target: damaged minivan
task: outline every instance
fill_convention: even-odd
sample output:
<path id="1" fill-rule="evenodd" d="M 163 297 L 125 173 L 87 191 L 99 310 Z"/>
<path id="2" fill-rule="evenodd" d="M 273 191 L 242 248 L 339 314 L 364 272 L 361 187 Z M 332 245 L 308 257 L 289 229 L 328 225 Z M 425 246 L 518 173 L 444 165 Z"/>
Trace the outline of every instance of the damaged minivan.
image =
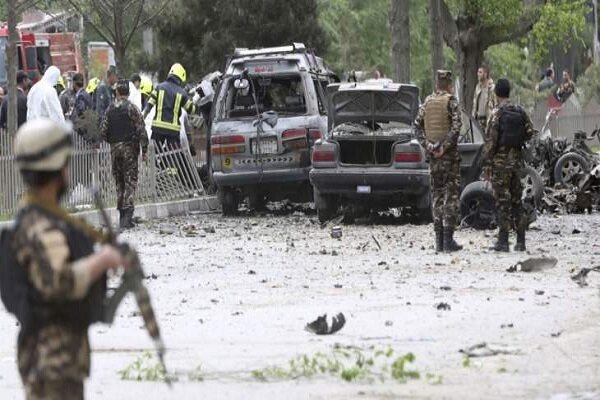
<path id="1" fill-rule="evenodd" d="M 336 84 L 328 86 L 329 130 L 327 137 L 316 142 L 312 156 L 313 167 L 310 173 L 310 180 L 313 187 L 315 207 L 320 221 L 324 222 L 336 214 L 340 206 L 344 205 L 351 218 L 355 214 L 394 207 L 408 207 L 421 218 L 430 219 L 430 175 L 423 149 L 413 136 L 412 125 L 419 107 L 419 90 L 415 85 L 399 84 L 386 80 L 377 80 L 369 82 Z"/>
<path id="2" fill-rule="evenodd" d="M 290 46 L 251 50 L 238 48 L 229 63 L 217 94 L 214 106 L 210 136 L 212 167 L 212 178 L 218 189 L 218 194 L 225 215 L 235 213 L 241 201 L 247 197 L 249 208 L 258 210 L 264 208 L 267 201 L 285 199 L 311 201 L 311 189 L 308 178 L 311 163 L 310 153 L 315 141 L 323 137 L 327 127 L 325 87 L 336 78 L 320 58 L 306 50 L 303 44 L 296 43 Z"/>

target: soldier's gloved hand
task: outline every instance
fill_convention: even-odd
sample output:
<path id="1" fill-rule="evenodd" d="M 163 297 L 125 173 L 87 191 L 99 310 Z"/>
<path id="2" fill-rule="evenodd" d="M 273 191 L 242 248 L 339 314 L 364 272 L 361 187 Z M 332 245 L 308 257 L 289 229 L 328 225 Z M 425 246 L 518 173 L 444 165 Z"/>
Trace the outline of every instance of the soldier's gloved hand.
<path id="1" fill-rule="evenodd" d="M 121 252 L 115 247 L 110 245 L 106 245 L 101 248 L 97 255 L 99 260 L 99 263 L 103 266 L 105 270 L 115 270 L 122 266 L 124 266 L 125 262 L 124 258 Z"/>

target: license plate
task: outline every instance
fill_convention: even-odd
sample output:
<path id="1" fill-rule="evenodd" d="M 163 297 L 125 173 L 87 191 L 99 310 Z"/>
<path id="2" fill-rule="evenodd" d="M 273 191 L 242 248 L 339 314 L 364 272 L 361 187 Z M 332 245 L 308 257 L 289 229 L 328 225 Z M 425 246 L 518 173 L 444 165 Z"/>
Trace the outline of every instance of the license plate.
<path id="1" fill-rule="evenodd" d="M 277 137 L 265 137 L 260 139 L 260 146 L 258 146 L 258 139 L 251 139 L 252 154 L 275 154 L 278 152 Z"/>
<path id="2" fill-rule="evenodd" d="M 357 188 L 357 193 L 362 194 L 370 194 L 371 192 L 371 186 L 364 186 L 358 185 Z"/>

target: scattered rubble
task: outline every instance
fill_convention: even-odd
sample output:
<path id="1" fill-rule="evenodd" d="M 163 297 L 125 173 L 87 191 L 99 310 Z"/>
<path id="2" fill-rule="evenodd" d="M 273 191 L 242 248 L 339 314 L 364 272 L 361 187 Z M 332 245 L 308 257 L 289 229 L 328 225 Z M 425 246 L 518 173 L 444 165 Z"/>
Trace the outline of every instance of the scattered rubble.
<path id="1" fill-rule="evenodd" d="M 459 352 L 465 354 L 465 356 L 474 358 L 479 357 L 486 357 L 500 355 L 517 355 L 521 352 L 517 349 L 512 349 L 502 345 L 492 345 L 485 342 L 482 342 L 469 347 L 464 349 L 460 349 Z"/>
<path id="2" fill-rule="evenodd" d="M 600 272 L 600 266 L 595 266 L 597 267 L 589 268 L 582 268 L 577 274 L 572 276 L 571 279 L 575 282 L 581 287 L 585 287 L 589 285 L 588 284 L 586 280 L 588 274 L 593 271 L 598 272 Z"/>
<path id="3" fill-rule="evenodd" d="M 343 313 L 339 313 L 331 318 L 331 324 L 329 324 L 327 318 L 327 314 L 320 316 L 314 321 L 307 324 L 305 328 L 306 331 L 314 333 L 318 335 L 322 335 L 331 334 L 335 333 L 342 329 L 346 321 L 345 317 Z"/>
<path id="4" fill-rule="evenodd" d="M 508 268 L 506 271 L 510 273 L 517 272 L 537 272 L 552 268 L 557 264 L 558 260 L 554 257 L 535 257 L 522 261 L 520 261 L 516 264 Z"/>

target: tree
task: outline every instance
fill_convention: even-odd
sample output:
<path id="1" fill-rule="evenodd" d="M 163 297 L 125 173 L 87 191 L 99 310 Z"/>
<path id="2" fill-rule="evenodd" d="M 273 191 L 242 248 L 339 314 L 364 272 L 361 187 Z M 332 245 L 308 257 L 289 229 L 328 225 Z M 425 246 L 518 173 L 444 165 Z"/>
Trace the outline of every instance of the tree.
<path id="1" fill-rule="evenodd" d="M 584 23 L 584 15 L 585 0 L 440 0 L 440 9 L 444 40 L 455 52 L 457 59 L 457 66 L 461 80 L 460 91 L 461 103 L 469 113 L 472 105 L 471 100 L 475 89 L 477 68 L 482 64 L 485 50 L 493 45 L 516 40 L 533 30 L 536 52 L 543 53 L 548 43 L 558 38 L 577 33 Z M 536 23 L 543 22 L 536 29 Z"/>
<path id="2" fill-rule="evenodd" d="M 393 77 L 394 81 L 399 82 L 410 82 L 410 42 L 411 38 L 410 31 L 410 20 L 409 16 L 410 4 L 410 0 L 392 0 L 389 15 L 389 21 L 391 33 L 392 51 Z"/>
<path id="3" fill-rule="evenodd" d="M 326 50 L 326 38 L 323 30 L 319 24 L 316 0 L 301 1 L 293 0 L 202 0 L 190 1 L 178 0 L 173 2 L 173 13 L 155 22 L 158 39 L 158 59 L 154 67 L 160 70 L 162 77 L 173 62 L 180 62 L 186 67 L 189 76 L 200 77 L 207 72 L 214 70 L 223 70 L 227 55 L 231 54 L 236 47 L 247 47 L 252 48 L 284 45 L 302 41 L 310 49 L 315 49 L 318 54 Z"/>
<path id="4" fill-rule="evenodd" d="M 440 12 L 440 0 L 429 0 L 429 8 L 428 10 L 430 33 L 431 61 L 432 67 L 432 82 L 435 82 L 436 76 L 436 71 L 443 68 L 444 64 L 444 57 L 443 52 L 444 46 L 441 23 Z"/>
<path id="5" fill-rule="evenodd" d="M 73 8 L 114 50 L 116 67 L 123 74 L 126 64 L 127 50 L 136 32 L 142 27 L 147 25 L 155 18 L 164 11 L 170 0 L 62 0 L 66 5 Z"/>

